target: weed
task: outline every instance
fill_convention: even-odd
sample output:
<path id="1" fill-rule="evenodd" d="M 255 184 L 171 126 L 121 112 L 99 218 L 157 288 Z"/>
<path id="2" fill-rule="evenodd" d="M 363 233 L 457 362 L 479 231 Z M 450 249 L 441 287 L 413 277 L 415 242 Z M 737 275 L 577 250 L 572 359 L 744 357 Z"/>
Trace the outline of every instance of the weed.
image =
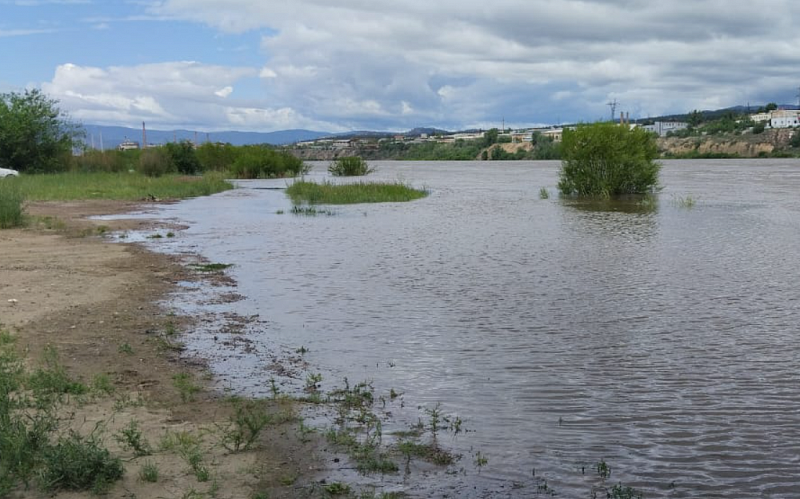
<path id="1" fill-rule="evenodd" d="M 596 466 L 596 470 L 599 477 L 605 480 L 611 476 L 611 469 L 605 461 L 601 459 Z"/>
<path id="2" fill-rule="evenodd" d="M 167 336 L 174 336 L 177 332 L 175 324 L 171 321 L 168 321 L 165 325 L 165 330 L 164 334 Z"/>
<path id="3" fill-rule="evenodd" d="M 153 234 L 146 237 L 149 239 L 160 239 L 164 237 L 160 234 L 156 233 L 157 234 Z"/>
<path id="4" fill-rule="evenodd" d="M 170 231 L 171 232 L 167 232 L 166 237 L 169 238 L 173 238 L 175 237 L 175 233 Z"/>
<path id="5" fill-rule="evenodd" d="M 176 452 L 182 455 L 186 453 L 191 449 L 200 445 L 201 439 L 195 435 L 185 431 L 177 432 L 173 432 L 167 431 L 162 437 L 159 446 L 160 450 L 168 452 Z"/>
<path id="6" fill-rule="evenodd" d="M 108 374 L 101 373 L 97 373 L 93 378 L 91 387 L 94 392 L 102 394 L 109 395 L 114 394 L 115 388 Z"/>
<path id="7" fill-rule="evenodd" d="M 24 206 L 25 196 L 17 184 L 17 179 L 3 179 L 0 183 L 0 229 L 16 227 L 23 225 L 24 221 Z"/>
<path id="8" fill-rule="evenodd" d="M 608 499 L 643 499 L 642 492 L 635 489 L 628 486 L 624 486 L 620 483 L 613 486 L 607 493 Z"/>
<path id="9" fill-rule="evenodd" d="M 228 268 L 234 264 L 216 263 L 209 263 L 207 264 L 192 264 L 191 267 L 200 272 L 218 272 Z"/>
<path id="10" fill-rule="evenodd" d="M 431 463 L 443 466 L 448 466 L 454 463 L 458 458 L 458 456 L 441 448 L 434 443 L 424 444 L 408 441 L 398 443 L 398 450 L 407 458 L 416 457 Z"/>
<path id="11" fill-rule="evenodd" d="M 488 458 L 479 451 L 477 451 L 474 457 L 474 463 L 480 473 L 480 469 L 481 469 L 488 464 Z"/>
<path id="12" fill-rule="evenodd" d="M 60 363 L 57 350 L 53 346 L 49 345 L 45 347 L 43 355 L 43 362 L 44 366 L 34 371 L 29 377 L 27 381 L 27 386 L 34 392 L 36 399 L 41 399 L 46 395 L 53 395 L 57 396 L 63 394 L 81 395 L 88 392 L 88 387 L 82 383 L 73 381 L 68 376 L 64 367 Z"/>
<path id="13" fill-rule="evenodd" d="M 94 435 L 87 437 L 82 437 L 73 431 L 68 436 L 60 438 L 56 444 L 46 449 L 43 454 L 43 469 L 41 475 L 42 486 L 45 490 L 52 491 L 61 489 L 68 490 L 91 490 L 98 492 L 105 490 L 110 484 L 122 477 L 123 467 L 120 459 L 110 455 L 108 450 L 100 446 Z"/>
<path id="14" fill-rule="evenodd" d="M 289 475 L 284 475 L 279 478 L 280 483 L 284 486 L 290 486 L 294 484 L 300 476 L 297 474 L 287 474 Z"/>
<path id="15" fill-rule="evenodd" d="M 304 206 L 294 205 L 290 211 L 292 214 L 308 216 L 325 215 L 331 216 L 335 215 L 335 212 L 328 210 L 318 209 L 312 206 Z"/>
<path id="16" fill-rule="evenodd" d="M 306 387 L 305 387 L 307 391 L 315 391 L 320 387 L 318 386 L 322 381 L 322 374 L 320 373 L 315 374 L 309 373 L 306 378 Z"/>
<path id="17" fill-rule="evenodd" d="M 333 496 L 345 495 L 349 495 L 351 492 L 351 486 L 347 485 L 340 482 L 334 482 L 329 484 L 324 487 L 325 492 Z"/>
<path id="18" fill-rule="evenodd" d="M 310 439 L 310 435 L 317 431 L 313 428 L 305 425 L 304 421 L 300 420 L 299 425 L 298 423 L 297 433 L 302 443 L 307 443 Z"/>
<path id="19" fill-rule="evenodd" d="M 329 165 L 328 171 L 334 176 L 363 176 L 374 172 L 376 168 L 370 168 L 367 162 L 360 157 L 356 156 L 352 157 L 344 157 L 338 158 Z"/>
<path id="20" fill-rule="evenodd" d="M 235 452 L 242 450 L 248 450 L 255 442 L 265 427 L 274 422 L 274 418 L 266 412 L 262 404 L 257 401 L 247 400 L 233 399 L 234 414 L 230 417 L 228 426 L 222 428 L 222 445 L 230 451 Z"/>
<path id="21" fill-rule="evenodd" d="M 309 351 L 310 350 L 303 346 L 301 346 L 301 347 L 295 350 L 295 353 L 302 355 L 309 352 Z"/>
<path id="22" fill-rule="evenodd" d="M 118 352 L 126 354 L 131 355 L 134 353 L 133 349 L 130 344 L 129 345 L 127 342 L 120 344 L 118 348 Z"/>
<path id="23" fill-rule="evenodd" d="M 276 213 L 278 215 L 283 215 L 285 213 L 284 210 L 277 210 Z"/>
<path id="24" fill-rule="evenodd" d="M 683 208 L 690 209 L 694 207 L 697 203 L 697 199 L 690 194 L 685 197 L 679 196 L 674 196 L 674 202 L 678 207 Z"/>
<path id="25" fill-rule="evenodd" d="M 278 387 L 274 378 L 270 378 L 270 390 L 272 394 L 272 398 L 275 399 L 280 394 L 280 390 Z"/>
<path id="26" fill-rule="evenodd" d="M 543 200 L 549 199 L 550 195 L 548 190 L 546 188 L 542 187 L 539 191 L 539 198 Z"/>
<path id="27" fill-rule="evenodd" d="M 155 462 L 151 461 L 145 461 L 141 467 L 139 472 L 139 476 L 140 480 L 147 482 L 154 483 L 158 481 L 159 475 L 159 471 L 157 466 Z"/>
<path id="28" fill-rule="evenodd" d="M 137 457 L 150 455 L 152 451 L 151 447 L 139 428 L 138 421 L 132 420 L 128 425 L 122 429 L 115 435 L 115 439 L 120 443 L 124 449 L 133 451 L 134 455 Z"/>
<path id="29" fill-rule="evenodd" d="M 173 376 L 173 385 L 180 392 L 181 399 L 184 403 L 193 401 L 196 394 L 201 390 L 200 386 L 196 385 L 193 380 L 191 375 L 187 373 L 180 373 Z"/>

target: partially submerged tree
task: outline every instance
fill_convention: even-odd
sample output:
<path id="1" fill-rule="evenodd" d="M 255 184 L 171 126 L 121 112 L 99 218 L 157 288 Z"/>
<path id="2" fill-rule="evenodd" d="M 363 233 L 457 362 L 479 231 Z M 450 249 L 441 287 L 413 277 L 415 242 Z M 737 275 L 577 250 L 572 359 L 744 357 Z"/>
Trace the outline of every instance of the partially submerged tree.
<path id="1" fill-rule="evenodd" d="M 574 130 L 565 129 L 561 145 L 562 165 L 558 187 L 562 194 L 592 197 L 612 197 L 627 194 L 642 194 L 653 191 L 657 187 L 660 165 L 654 160 L 659 156 L 654 135 L 641 128 L 633 128 L 612 123 L 596 123 L 585 125 L 580 125 Z"/>
<path id="2" fill-rule="evenodd" d="M 34 89 L 19 93 L 15 92 L 0 94 L 0 167 L 13 169 L 22 172 L 51 172 L 66 169 L 73 147 L 81 134 L 80 128 L 71 122 L 57 106 L 58 101 L 47 97 L 41 90 Z"/>

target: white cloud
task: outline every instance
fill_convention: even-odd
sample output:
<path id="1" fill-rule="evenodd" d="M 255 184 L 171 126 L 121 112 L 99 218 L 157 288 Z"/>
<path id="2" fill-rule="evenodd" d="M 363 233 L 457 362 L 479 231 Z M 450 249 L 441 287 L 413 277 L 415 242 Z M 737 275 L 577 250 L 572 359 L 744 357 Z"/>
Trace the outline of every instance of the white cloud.
<path id="1" fill-rule="evenodd" d="M 292 2 L 252 2 L 248 0 L 168 0 L 152 5 L 147 14 L 204 23 L 226 33 L 269 29 L 261 44 L 270 64 L 260 72 L 273 100 L 307 115 L 353 127 L 412 124 L 425 120 L 445 125 L 492 120 L 501 113 L 517 121 L 541 121 L 544 115 L 551 119 L 593 119 L 606 113 L 609 96 L 617 96 L 622 109 L 645 113 L 686 111 L 697 107 L 734 105 L 749 100 L 768 99 L 772 92 L 795 89 L 800 43 L 800 4 L 783 0 L 767 0 L 757 3 L 741 0 L 678 0 L 656 3 L 639 0 L 497 0 L 489 4 L 472 0 L 341 1 L 299 0 Z"/>
<path id="2" fill-rule="evenodd" d="M 145 121 L 152 127 L 199 127 L 209 130 L 233 129 L 267 131 L 299 127 L 336 130 L 336 125 L 314 121 L 287 107 L 276 108 L 260 107 L 254 102 L 237 102 L 230 99 L 237 81 L 258 76 L 256 68 L 206 65 L 195 62 L 168 62 L 133 66 L 116 66 L 105 68 L 67 64 L 59 66 L 52 81 L 42 85 L 43 90 L 60 101 L 60 105 L 76 119 L 88 123 L 128 125 Z"/>

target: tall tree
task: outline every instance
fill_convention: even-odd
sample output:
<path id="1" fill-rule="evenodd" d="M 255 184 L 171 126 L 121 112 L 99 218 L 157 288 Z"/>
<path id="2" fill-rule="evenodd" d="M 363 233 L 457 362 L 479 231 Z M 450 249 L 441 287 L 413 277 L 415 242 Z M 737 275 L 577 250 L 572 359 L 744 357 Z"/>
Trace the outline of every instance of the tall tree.
<path id="1" fill-rule="evenodd" d="M 80 128 L 71 122 L 58 106 L 58 101 L 48 97 L 38 89 L 19 92 L 0 94 L 0 167 L 13 169 L 23 172 L 51 172 L 65 169 L 73 147 L 82 135 Z"/>

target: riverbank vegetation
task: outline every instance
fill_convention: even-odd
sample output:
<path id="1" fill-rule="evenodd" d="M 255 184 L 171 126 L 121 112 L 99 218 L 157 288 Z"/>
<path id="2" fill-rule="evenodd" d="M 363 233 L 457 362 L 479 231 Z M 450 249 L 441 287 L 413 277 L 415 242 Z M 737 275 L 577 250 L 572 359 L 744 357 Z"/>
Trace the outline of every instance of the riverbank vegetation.
<path id="1" fill-rule="evenodd" d="M 407 202 L 427 196 L 428 191 L 413 188 L 403 183 L 398 182 L 388 183 L 368 183 L 362 182 L 347 184 L 336 184 L 329 182 L 319 183 L 301 180 L 295 182 L 285 191 L 295 204 L 305 203 L 310 204 L 331 204 L 335 205 L 348 204 L 392 202 Z"/>
<path id="2" fill-rule="evenodd" d="M 0 229 L 11 228 L 19 226 L 23 224 L 23 207 L 24 197 L 17 183 L 17 179 L 0 179 Z"/>
<path id="3" fill-rule="evenodd" d="M 22 175 L 12 181 L 25 199 L 31 201 L 65 201 L 95 199 L 120 200 L 153 200 L 180 199 L 207 195 L 233 188 L 220 173 L 210 173 L 200 176 L 169 175 L 157 177 L 150 177 L 135 173 L 77 173 L 69 172 L 65 173 L 34 175 Z"/>
<path id="4" fill-rule="evenodd" d="M 606 198 L 629 194 L 644 194 L 652 191 L 657 187 L 660 166 L 655 160 L 658 154 L 654 136 L 649 132 L 640 128 L 631 128 L 611 123 L 597 123 L 586 125 L 580 125 L 574 130 L 565 130 L 563 135 L 562 150 L 562 165 L 558 187 L 562 194 Z"/>

